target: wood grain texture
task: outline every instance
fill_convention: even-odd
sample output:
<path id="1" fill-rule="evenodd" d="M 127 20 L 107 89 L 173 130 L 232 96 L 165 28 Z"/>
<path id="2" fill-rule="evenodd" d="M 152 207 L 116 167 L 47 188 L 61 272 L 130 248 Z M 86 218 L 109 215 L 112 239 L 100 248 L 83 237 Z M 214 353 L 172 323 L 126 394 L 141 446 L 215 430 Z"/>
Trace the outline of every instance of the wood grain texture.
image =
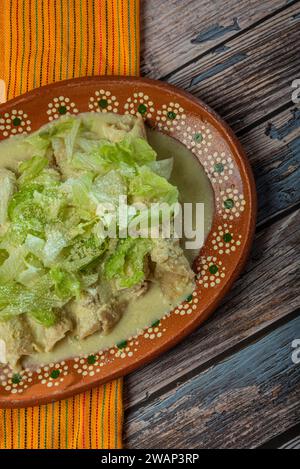
<path id="1" fill-rule="evenodd" d="M 274 438 L 259 446 L 259 449 L 298 449 L 300 434 L 300 422 L 294 426 L 293 426 L 283 433 Z"/>
<path id="2" fill-rule="evenodd" d="M 223 354 L 231 351 L 253 335 L 281 319 L 287 316 L 300 307 L 300 268 L 299 264 L 300 238 L 299 226 L 300 218 L 300 209 L 290 215 L 262 231 L 257 235 L 250 260 L 244 273 L 236 283 L 230 294 L 223 300 L 223 304 L 216 312 L 212 319 L 190 336 L 181 344 L 143 369 L 127 377 L 127 389 L 126 408 L 141 406 L 154 396 L 163 394 L 166 387 L 173 386 L 186 379 L 187 374 L 197 375 L 199 368 L 207 367 L 210 362 L 215 361 Z"/>
<path id="3" fill-rule="evenodd" d="M 300 368 L 291 363 L 291 339 L 300 334 L 300 297 L 300 237 L 299 232 L 300 210 L 300 111 L 291 102 L 293 80 L 300 77 L 300 56 L 298 51 L 300 40 L 300 1 L 191 0 L 162 2 L 158 0 L 143 1 L 142 52 L 142 72 L 151 78 L 162 78 L 187 90 L 214 108 L 240 136 L 255 173 L 259 202 L 259 226 L 250 261 L 244 273 L 211 319 L 181 344 L 155 362 L 127 378 L 125 406 L 127 410 L 126 447 L 158 448 L 259 447 L 288 431 L 300 422 Z M 298 448 L 299 438 L 292 435 L 277 446 Z"/>
<path id="4" fill-rule="evenodd" d="M 280 113 L 275 117 L 251 130 L 241 137 L 241 141 L 245 149 L 254 171 L 258 195 L 258 222 L 263 223 L 287 209 L 297 205 L 300 201 L 300 110 L 292 106 L 285 111 Z"/>
<path id="5" fill-rule="evenodd" d="M 299 436 L 286 443 L 279 448 L 281 449 L 300 449 L 300 434 Z"/>
<path id="6" fill-rule="evenodd" d="M 218 54 L 211 52 L 200 60 L 193 63 L 171 76 L 168 81 L 191 92 L 212 107 L 237 131 L 251 125 L 268 113 L 272 112 L 291 100 L 292 90 L 291 85 L 294 79 L 300 76 L 300 55 L 296 53 L 300 40 L 300 34 L 299 21 L 294 19 L 294 15 L 300 11 L 300 2 L 245 33 L 242 37 L 234 38 L 226 43 L 227 49 L 223 52 Z"/>
<path id="7" fill-rule="evenodd" d="M 226 40 L 266 17 L 273 14 L 287 4 L 286 0 L 268 0 L 261 2 L 254 0 L 204 0 L 200 1 L 190 0 L 169 0 L 165 2 L 158 0 L 143 0 L 142 8 L 142 73 L 150 77 L 158 79 L 166 75 Z"/>
<path id="8" fill-rule="evenodd" d="M 299 365 L 292 364 L 291 355 L 291 343 L 300 332 L 300 316 L 277 329 L 257 342 L 247 347 L 228 359 L 221 362 L 171 390 L 154 401 L 141 407 L 127 416 L 128 441 L 127 446 L 137 448 L 185 448 L 188 441 L 188 448 L 252 448 L 272 437 L 275 431 L 282 432 L 298 422 L 300 418 L 299 400 L 300 396 L 300 380 Z"/>

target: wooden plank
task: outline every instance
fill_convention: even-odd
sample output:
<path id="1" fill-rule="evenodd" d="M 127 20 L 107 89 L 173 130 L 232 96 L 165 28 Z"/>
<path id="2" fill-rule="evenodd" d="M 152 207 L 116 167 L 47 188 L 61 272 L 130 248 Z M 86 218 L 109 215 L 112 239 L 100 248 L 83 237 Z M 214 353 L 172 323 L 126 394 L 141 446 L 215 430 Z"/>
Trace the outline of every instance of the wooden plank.
<path id="1" fill-rule="evenodd" d="M 126 408 L 140 406 L 150 398 L 163 392 L 164 387 L 172 386 L 186 379 L 187 374 L 197 374 L 200 368 L 205 368 L 213 360 L 241 345 L 247 339 L 287 316 L 300 307 L 300 299 L 299 295 L 300 285 L 299 255 L 300 237 L 299 227 L 300 217 L 300 209 L 257 234 L 250 261 L 244 273 L 236 283 L 234 288 L 228 296 L 224 299 L 223 304 L 217 311 L 212 319 L 190 336 L 180 345 L 146 367 L 127 377 L 127 385 Z"/>
<path id="2" fill-rule="evenodd" d="M 299 124 L 299 117 L 296 108 L 292 107 L 274 118 L 252 130 L 242 137 L 242 141 L 255 172 L 258 191 L 259 209 L 259 223 L 264 223 L 273 216 L 299 203 L 300 199 L 300 188 L 298 182 L 300 173 Z M 275 289 L 282 290 L 281 281 L 287 293 L 294 285 L 287 286 L 283 280 L 277 276 L 276 269 L 277 262 L 284 264 L 285 255 L 289 256 L 289 250 L 282 256 L 275 257 L 271 266 L 266 262 L 268 255 L 261 257 L 261 253 L 266 251 L 266 242 L 269 247 L 267 252 L 272 252 L 271 256 L 276 256 L 277 246 L 286 239 L 283 232 L 274 245 L 271 238 L 272 228 L 267 228 L 267 239 L 262 234 L 258 235 L 258 240 L 253 251 L 254 262 L 249 267 L 243 277 L 237 284 L 230 297 L 228 308 L 222 307 L 220 312 L 234 310 L 238 320 L 239 304 L 251 295 L 251 286 L 254 282 L 254 291 L 259 290 L 261 279 L 261 274 L 268 275 L 269 270 L 274 272 L 270 280 L 270 284 L 274 284 Z M 145 397 L 146 391 L 142 383 L 152 379 L 152 375 L 160 377 L 160 367 L 158 363 L 155 367 L 149 366 L 149 373 L 145 370 L 130 378 L 130 382 L 133 387 L 131 404 L 138 402 Z M 254 302 L 239 312 L 247 317 L 247 321 L 251 322 L 254 310 L 254 317 L 260 316 L 259 330 L 264 327 L 263 320 L 267 320 L 265 325 L 269 324 L 270 314 L 265 314 L 271 306 L 274 300 L 271 293 L 258 306 L 257 310 Z M 197 334 L 180 346 L 182 353 L 189 342 L 191 348 L 207 334 L 212 339 L 213 333 L 223 327 L 230 329 L 230 313 L 221 324 L 216 323 L 210 332 L 210 327 L 204 329 L 203 333 Z M 195 363 L 200 359 L 200 364 L 215 357 L 205 340 L 195 357 Z M 246 337 L 257 330 L 253 325 L 249 332 L 243 321 L 244 334 L 241 333 L 240 338 L 232 343 L 230 338 L 226 339 L 225 349 L 237 344 Z M 273 317 L 274 321 L 293 310 L 295 304 L 280 313 L 278 304 L 277 314 Z M 184 353 L 179 362 L 178 377 L 184 369 L 186 354 Z M 172 364 L 177 352 L 171 353 L 167 361 L 170 367 L 170 374 Z M 274 228 L 274 234 L 282 228 L 280 221 Z M 288 292 L 286 298 L 282 297 L 282 301 L 288 301 L 290 297 Z M 222 343 L 220 340 L 220 346 L 215 352 L 220 353 Z M 243 289 L 245 282 L 248 286 L 245 293 Z M 257 301 L 261 301 L 261 295 L 258 295 Z M 282 131 L 286 135 L 282 139 Z M 264 264 L 264 271 L 260 266 Z M 140 382 L 137 386 L 135 381 Z M 293 277 L 289 277 L 293 282 Z M 157 390 L 156 385 L 153 390 Z"/>
<path id="3" fill-rule="evenodd" d="M 148 403 L 128 414 L 126 427 L 127 437 L 124 444 L 130 448 L 239 448 L 255 448 L 300 421 L 299 401 L 300 397 L 300 365 L 294 365 L 291 359 L 292 342 L 300 333 L 300 317 L 297 317 L 253 344 L 175 388 L 158 397 L 152 402 Z"/>
<path id="4" fill-rule="evenodd" d="M 219 53 L 211 52 L 200 60 L 193 63 L 171 76 L 168 81 L 189 91 L 194 95 L 200 98 L 216 110 L 232 127 L 236 131 L 243 129 L 277 109 L 291 100 L 293 90 L 291 86 L 293 80 L 300 76 L 300 56 L 297 51 L 300 41 L 300 35 L 299 20 L 294 18 L 300 11 L 300 3 L 297 3 L 284 11 L 238 37 L 228 41 L 224 50 Z"/>
<path id="5" fill-rule="evenodd" d="M 258 199 L 258 219 L 259 223 L 264 223 L 273 216 L 300 202 L 300 139 L 299 135 L 300 123 L 300 110 L 292 106 L 291 108 L 279 114 L 270 121 L 260 125 L 241 137 L 241 141 L 245 149 L 253 168 L 257 185 Z"/>
<path id="6" fill-rule="evenodd" d="M 283 433 L 268 441 L 259 447 L 259 449 L 299 449 L 300 447 L 299 442 L 300 444 L 300 421 L 297 425 L 290 428 Z"/>
<path id="7" fill-rule="evenodd" d="M 300 434 L 299 436 L 286 443 L 279 448 L 280 449 L 300 449 Z"/>
<path id="8" fill-rule="evenodd" d="M 194 59 L 211 48 L 215 47 L 223 41 L 244 30 L 253 24 L 272 14 L 287 4 L 286 0 L 266 0 L 262 3 L 255 0 L 213 0 L 187 0 L 183 1 L 173 0 L 166 2 L 159 0 L 148 0 L 142 2 L 142 73 L 157 79 L 168 74 L 189 61 Z"/>

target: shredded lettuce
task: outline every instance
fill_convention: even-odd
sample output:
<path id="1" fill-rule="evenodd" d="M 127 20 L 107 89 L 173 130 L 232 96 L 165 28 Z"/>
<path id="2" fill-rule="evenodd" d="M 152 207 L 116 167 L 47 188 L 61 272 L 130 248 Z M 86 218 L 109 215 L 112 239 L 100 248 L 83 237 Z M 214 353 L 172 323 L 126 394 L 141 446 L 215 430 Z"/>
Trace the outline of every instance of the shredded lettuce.
<path id="1" fill-rule="evenodd" d="M 7 320 L 17 315 L 25 314 L 46 327 L 53 325 L 59 318 L 59 311 L 64 305 L 101 281 L 114 283 L 119 289 L 130 288 L 145 280 L 144 261 L 152 246 L 151 240 L 131 237 L 114 241 L 115 245 L 105 238 L 101 230 L 115 221 L 114 215 L 102 213 L 99 207 L 109 203 L 118 210 L 120 197 L 128 196 L 128 221 L 137 217 L 150 219 L 149 204 L 153 202 L 166 202 L 166 211 L 172 213 L 172 206 L 178 199 L 178 190 L 168 182 L 173 166 L 173 159 L 157 161 L 157 154 L 148 143 L 142 121 L 136 121 L 130 116 L 123 117 L 119 126 L 116 116 L 111 116 L 111 124 L 105 123 L 101 116 L 85 115 L 79 118 L 67 116 L 52 122 L 30 136 L 13 137 L 2 144 L 1 151 L 15 156 L 16 165 L 0 171 L 0 320 Z M 147 208 L 141 213 L 134 207 L 134 202 L 145 202 Z M 157 215 L 157 226 L 161 223 L 160 215 Z M 121 232 L 118 226 L 117 234 Z"/>
<path id="2" fill-rule="evenodd" d="M 55 309 L 60 308 L 64 305 L 64 301 L 59 298 L 54 292 L 52 287 L 53 283 L 48 275 L 46 275 L 31 288 L 27 288 L 17 283 L 9 283 L 4 285 L 0 285 L 0 320 L 8 320 L 15 316 L 20 315 L 25 313 L 30 315 L 40 323 L 46 326 L 49 326 L 55 323 L 56 319 Z"/>
<path id="3" fill-rule="evenodd" d="M 102 175 L 114 169 L 123 169 L 125 173 L 136 166 L 140 166 L 156 161 L 156 153 L 147 142 L 141 138 L 131 139 L 126 138 L 122 142 L 112 143 L 101 141 L 97 147 L 88 152 L 82 153 L 79 152 L 75 154 L 71 161 L 71 165 L 74 169 L 81 170 L 89 170 Z"/>
<path id="4" fill-rule="evenodd" d="M 33 158 L 20 164 L 19 169 L 19 171 L 21 175 L 18 180 L 18 184 L 20 187 L 23 185 L 27 184 L 38 176 L 39 176 L 43 169 L 47 167 L 48 165 L 48 159 L 44 157 L 40 156 L 34 156 Z"/>
<path id="5" fill-rule="evenodd" d="M 65 156 L 68 162 L 72 158 L 73 152 L 76 140 L 80 132 L 82 126 L 81 121 L 72 117 L 66 117 L 58 121 L 48 127 L 48 130 L 43 133 L 44 138 L 49 139 L 53 147 L 60 148 L 64 150 Z"/>
<path id="6" fill-rule="evenodd" d="M 93 234 L 87 236 L 80 236 L 75 239 L 72 243 L 65 251 L 64 255 L 64 259 L 61 263 L 61 265 L 66 271 L 71 272 L 79 272 L 87 267 L 96 260 L 98 260 L 105 251 L 107 246 L 105 240 L 99 240 L 97 236 Z"/>
<path id="7" fill-rule="evenodd" d="M 113 170 L 103 176 L 99 177 L 98 176 L 95 180 L 91 188 L 92 195 L 98 203 L 109 203 L 118 206 L 119 204 L 119 196 L 127 196 L 127 181 L 117 170 Z"/>
<path id="8" fill-rule="evenodd" d="M 0 266 L 2 266 L 2 265 L 6 260 L 9 256 L 9 255 L 6 249 L 0 249 Z"/>
<path id="9" fill-rule="evenodd" d="M 171 205 L 177 202 L 179 194 L 177 188 L 169 183 L 166 179 L 152 172 L 149 168 L 145 167 L 140 168 L 137 176 L 131 179 L 129 189 L 130 195 L 136 200 L 143 202 L 148 202 L 152 203 L 159 202 L 165 202 Z"/>
<path id="10" fill-rule="evenodd" d="M 80 296 L 81 286 L 80 280 L 78 278 L 75 274 L 61 270 L 58 266 L 50 270 L 50 275 L 54 283 L 56 293 L 59 298 L 68 300 L 74 296 L 78 298 Z"/>
<path id="11" fill-rule="evenodd" d="M 151 250 L 152 244 L 151 240 L 139 238 L 127 238 L 127 239 L 119 241 L 116 251 L 108 258 L 105 264 L 104 271 L 105 277 L 110 280 L 115 279 L 121 288 L 129 288 L 141 282 L 145 279 L 144 262 L 145 257 L 149 252 Z"/>
<path id="12" fill-rule="evenodd" d="M 9 282 L 15 280 L 20 273 L 26 268 L 25 257 L 27 252 L 25 246 L 20 246 L 12 249 L 10 253 L 8 258 L 4 261 L 0 268 L 0 283 L 4 284 Z"/>
<path id="13" fill-rule="evenodd" d="M 3 169 L 0 172 L 0 227 L 6 223 L 8 216 L 8 207 L 10 199 L 14 193 L 16 181 L 16 178 L 13 172 Z"/>

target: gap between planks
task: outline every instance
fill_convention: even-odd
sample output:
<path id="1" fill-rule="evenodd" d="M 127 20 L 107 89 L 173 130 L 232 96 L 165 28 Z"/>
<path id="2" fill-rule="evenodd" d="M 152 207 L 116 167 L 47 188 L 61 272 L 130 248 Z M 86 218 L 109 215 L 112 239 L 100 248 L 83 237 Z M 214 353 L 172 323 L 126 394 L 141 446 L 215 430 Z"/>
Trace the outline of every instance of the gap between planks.
<path id="1" fill-rule="evenodd" d="M 130 447 L 157 448 L 255 448 L 299 423 L 300 415 L 299 409 L 300 383 L 299 365 L 292 362 L 292 342 L 300 331 L 300 317 L 298 316 L 261 339 L 228 359 L 218 363 L 204 372 L 165 393 L 164 398 L 158 398 L 152 403 L 129 413 L 127 417 L 127 430 L 129 434 L 127 441 Z"/>
<path id="2" fill-rule="evenodd" d="M 177 73 L 181 71 L 190 65 L 199 61 L 204 58 L 208 55 L 225 46 L 230 41 L 242 37 L 243 35 L 259 26 L 284 12 L 286 10 L 298 4 L 300 0 L 293 0 L 288 2 L 284 5 L 271 13 L 261 18 L 255 22 L 237 32 L 224 40 L 219 42 L 204 52 L 198 55 L 186 62 L 167 74 L 157 79 L 164 81 L 167 81 L 171 78 Z"/>
<path id="3" fill-rule="evenodd" d="M 291 19 L 292 15 L 299 10 L 298 5 L 275 17 L 272 22 L 265 22 L 260 26 L 245 35 L 243 42 L 232 39 L 228 42 L 230 49 L 221 54 L 211 54 L 201 63 L 196 63 L 184 68 L 181 72 L 174 75 L 169 81 L 173 84 L 191 92 L 195 96 L 200 98 L 213 108 L 229 123 L 235 132 L 240 132 L 252 126 L 270 113 L 287 104 L 291 99 L 293 90 L 291 86 L 293 79 L 298 77 L 300 73 L 300 63 L 299 56 L 296 51 L 300 38 L 299 22 Z"/>
<path id="4" fill-rule="evenodd" d="M 225 43 L 237 31 L 244 30 L 287 4 L 286 0 L 267 0 L 261 5 L 259 1 L 255 6 L 253 1 L 241 0 L 230 0 L 230 8 L 228 8 L 228 2 L 223 0 L 186 0 L 182 2 L 171 0 L 165 3 L 162 9 L 161 0 L 147 0 L 147 2 L 142 2 L 141 27 L 142 72 L 154 78 L 165 76 L 179 67 L 191 61 L 196 57 L 200 56 L 207 50 L 220 49 L 219 45 Z M 203 36 L 201 43 L 193 44 L 193 39 L 199 35 Z M 160 15 L 155 14 L 159 9 Z M 188 30 L 185 25 L 189 25 Z"/>
<path id="5" fill-rule="evenodd" d="M 298 229 L 300 217 L 300 211 L 292 214 L 272 227 L 272 232 L 266 230 L 257 235 L 254 247 L 254 255 L 250 261 L 245 272 L 236 283 L 234 289 L 224 300 L 223 304 L 209 321 L 182 343 L 159 359 L 127 378 L 127 386 L 126 407 L 136 409 L 152 400 L 152 395 L 157 396 L 162 393 L 166 386 L 175 387 L 177 382 L 184 382 L 189 374 L 197 373 L 200 367 L 207 368 L 213 361 L 217 361 L 228 349 L 234 352 L 244 342 L 257 334 L 263 334 L 267 327 L 272 328 L 280 321 L 286 322 L 285 317 L 289 319 L 300 312 L 295 312 L 300 306 L 299 292 L 300 286 L 299 266 L 297 262 L 300 242 Z"/>
<path id="6" fill-rule="evenodd" d="M 299 424 L 287 430 L 287 431 L 273 439 L 269 441 L 258 449 L 300 449 L 300 422 Z"/>

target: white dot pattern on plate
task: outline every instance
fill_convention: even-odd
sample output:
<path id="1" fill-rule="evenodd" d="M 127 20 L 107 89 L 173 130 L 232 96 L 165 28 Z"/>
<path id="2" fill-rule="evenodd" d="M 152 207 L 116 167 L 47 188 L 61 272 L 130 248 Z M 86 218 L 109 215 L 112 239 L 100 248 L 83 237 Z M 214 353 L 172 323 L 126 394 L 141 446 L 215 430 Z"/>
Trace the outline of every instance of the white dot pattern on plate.
<path id="1" fill-rule="evenodd" d="M 89 111 L 94 112 L 101 112 L 105 113 L 109 112 L 118 113 L 119 103 L 116 96 L 112 94 L 109 90 L 100 89 L 96 91 L 94 95 L 90 97 L 88 107 L 89 107 Z"/>
<path id="2" fill-rule="evenodd" d="M 13 109 L 10 113 L 6 112 L 0 116 L 0 132 L 2 136 L 6 138 L 10 136 L 18 135 L 22 134 L 26 134 L 32 130 L 31 124 L 32 125 L 31 121 L 28 117 L 27 113 L 22 110 Z"/>
<path id="3" fill-rule="evenodd" d="M 158 129 L 168 131 L 172 133 L 176 130 L 181 132 L 184 128 L 186 119 L 186 114 L 182 106 L 178 103 L 171 102 L 167 105 L 168 104 L 163 104 L 162 108 L 157 111 L 156 121 L 157 123 Z"/>
<path id="4" fill-rule="evenodd" d="M 245 210 L 246 202 L 243 194 L 239 193 L 239 190 L 235 188 L 228 188 L 221 191 L 219 196 L 216 198 L 218 209 L 218 213 L 222 216 L 224 220 L 228 220 L 231 221 L 235 219 L 240 217 Z"/>
<path id="5" fill-rule="evenodd" d="M 77 375 L 77 379 L 91 378 L 102 373 L 104 368 L 110 366 L 114 361 L 135 359 L 135 355 L 147 344 L 160 342 L 168 331 L 168 319 L 175 316 L 178 321 L 187 321 L 198 310 L 200 302 L 204 299 L 208 289 L 214 289 L 220 286 L 226 277 L 228 259 L 242 246 L 242 235 L 238 233 L 237 222 L 246 209 L 245 195 L 232 184 L 235 167 L 234 159 L 227 148 L 214 150 L 214 140 L 217 134 L 216 129 L 208 122 L 189 118 L 180 99 L 163 104 L 158 109 L 150 95 L 141 90 L 136 91 L 124 100 L 111 90 L 99 88 L 92 96 L 87 93 L 84 111 L 118 113 L 121 108 L 126 115 L 140 115 L 145 119 L 153 119 L 158 129 L 170 133 L 178 132 L 179 138 L 201 161 L 209 178 L 216 191 L 216 208 L 219 221 L 212 231 L 204 254 L 199 257 L 196 263 L 197 278 L 195 292 L 173 310 L 167 313 L 163 317 L 135 335 L 108 350 L 89 355 L 78 356 L 71 361 L 64 361 L 42 365 L 38 369 L 33 371 L 27 368 L 16 374 L 9 368 L 0 368 L 0 388 L 9 394 L 24 393 L 34 382 L 51 389 L 64 385 L 68 375 Z M 31 132 L 32 124 L 25 111 L 17 109 L 0 115 L 0 134 L 6 138 L 11 136 Z M 63 116 L 74 115 L 79 113 L 76 103 L 68 96 L 56 96 L 47 105 L 47 117 L 50 122 Z"/>
<path id="6" fill-rule="evenodd" d="M 137 92 L 130 96 L 127 100 L 124 106 L 125 114 L 135 115 L 140 114 L 143 118 L 147 118 L 151 119 L 155 111 L 155 107 L 152 99 L 148 95 L 141 92 Z"/>
<path id="7" fill-rule="evenodd" d="M 48 120 L 51 121 L 55 120 L 63 116 L 66 116 L 74 114 L 78 114 L 78 110 L 75 103 L 71 101 L 69 97 L 68 97 L 61 96 L 53 98 L 53 99 L 48 105 L 47 116 L 48 114 Z"/>

